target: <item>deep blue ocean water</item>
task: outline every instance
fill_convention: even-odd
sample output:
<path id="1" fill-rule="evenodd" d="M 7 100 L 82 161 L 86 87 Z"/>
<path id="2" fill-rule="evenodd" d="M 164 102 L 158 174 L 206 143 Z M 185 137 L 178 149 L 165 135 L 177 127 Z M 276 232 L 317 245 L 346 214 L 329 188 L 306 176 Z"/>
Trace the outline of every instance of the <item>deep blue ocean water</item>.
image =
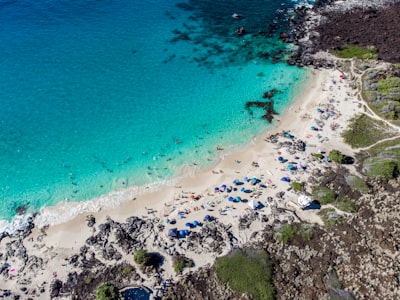
<path id="1" fill-rule="evenodd" d="M 275 63 L 274 58 L 287 50 L 287 45 L 282 44 L 276 36 L 268 37 L 271 21 L 279 25 L 285 16 L 282 11 L 295 5 L 295 1 L 257 0 L 253 1 L 197 0 L 184 1 L 136 0 L 73 1 L 61 0 L 0 0 L 0 219 L 9 220 L 20 210 L 36 211 L 45 206 L 52 206 L 58 203 L 88 200 L 115 190 L 152 183 L 162 184 L 174 176 L 180 175 L 186 165 L 212 166 L 218 159 L 217 145 L 223 146 L 225 150 L 232 150 L 250 141 L 254 135 L 265 131 L 266 121 L 261 119 L 262 112 L 255 110 L 253 116 L 244 108 L 247 100 L 261 100 L 264 92 L 276 87 L 280 91 L 274 98 L 275 109 L 281 112 L 292 98 L 298 83 L 302 81 L 305 71 L 282 63 Z M 234 31 L 243 25 L 247 34 L 239 36 Z M 240 13 L 245 18 L 237 20 L 232 17 L 232 13 Z"/>

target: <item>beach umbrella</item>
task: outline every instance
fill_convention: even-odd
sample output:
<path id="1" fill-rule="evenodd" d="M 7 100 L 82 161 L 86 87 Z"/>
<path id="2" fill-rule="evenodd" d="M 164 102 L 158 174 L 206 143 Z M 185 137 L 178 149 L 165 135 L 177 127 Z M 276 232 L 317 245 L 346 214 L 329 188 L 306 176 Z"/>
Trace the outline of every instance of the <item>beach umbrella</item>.
<path id="1" fill-rule="evenodd" d="M 238 184 L 239 180 L 235 179 L 233 180 L 233 184 L 236 184 L 234 185 Z"/>
<path id="2" fill-rule="evenodd" d="M 191 227 L 193 225 L 189 222 L 188 222 L 184 225 L 187 227 Z"/>
<path id="3" fill-rule="evenodd" d="M 283 157 L 281 156 L 279 156 L 278 159 L 279 161 L 283 161 Z"/>
<path id="4" fill-rule="evenodd" d="M 236 199 L 237 202 L 240 202 L 241 201 L 241 197 L 239 196 L 237 196 Z"/>
<path id="5" fill-rule="evenodd" d="M 204 218 L 205 221 L 210 221 L 211 219 L 212 218 L 208 215 L 207 214 Z"/>
<path id="6" fill-rule="evenodd" d="M 195 221 L 194 219 L 193 224 L 195 227 L 199 225 L 199 223 L 196 219 Z"/>
<path id="7" fill-rule="evenodd" d="M 181 237 L 185 237 L 186 233 L 185 235 L 185 230 L 180 230 L 179 233 L 180 238 Z"/>
<path id="8" fill-rule="evenodd" d="M 215 187 L 214 190 L 215 191 L 219 191 L 219 187 Z"/>
<path id="9" fill-rule="evenodd" d="M 226 184 L 221 184 L 223 185 L 220 187 L 225 188 L 228 186 Z"/>
<path id="10" fill-rule="evenodd" d="M 195 197 L 194 193 L 193 195 L 192 193 L 189 197 L 192 199 L 196 198 Z"/>
<path id="11" fill-rule="evenodd" d="M 245 188 L 243 186 L 240 191 L 243 192 L 245 191 Z"/>
<path id="12" fill-rule="evenodd" d="M 234 199 L 231 195 L 228 199 L 228 201 L 233 202 Z"/>
<path id="13" fill-rule="evenodd" d="M 249 180 L 247 176 L 245 178 L 244 176 L 244 181 L 247 182 Z"/>
<path id="14" fill-rule="evenodd" d="M 185 235 L 188 235 L 189 233 L 189 231 L 188 230 L 184 230 Z"/>
<path id="15" fill-rule="evenodd" d="M 253 182 L 256 182 L 257 180 L 256 176 L 255 178 L 254 176 L 252 179 Z"/>
<path id="16" fill-rule="evenodd" d="M 173 237 L 178 237 L 178 233 L 177 228 L 171 228 L 168 233 L 168 236 Z"/>
<path id="17" fill-rule="evenodd" d="M 169 224 L 168 223 L 170 222 L 169 218 L 165 218 L 165 223 Z"/>
<path id="18" fill-rule="evenodd" d="M 290 179 L 287 177 L 282 177 L 281 180 L 285 182 L 290 182 Z"/>

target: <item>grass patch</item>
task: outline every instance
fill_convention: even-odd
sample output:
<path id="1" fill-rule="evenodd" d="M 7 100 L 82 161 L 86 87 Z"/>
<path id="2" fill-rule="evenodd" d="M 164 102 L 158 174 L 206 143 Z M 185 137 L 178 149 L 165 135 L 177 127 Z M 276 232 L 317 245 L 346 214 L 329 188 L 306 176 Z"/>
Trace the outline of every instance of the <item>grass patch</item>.
<path id="1" fill-rule="evenodd" d="M 89 285 L 90 284 L 93 282 L 94 278 L 91 276 L 89 276 L 85 278 L 85 284 Z"/>
<path id="2" fill-rule="evenodd" d="M 328 227 L 333 226 L 340 221 L 341 217 L 341 216 L 337 214 L 336 210 L 333 208 L 323 208 L 325 209 L 321 209 L 319 213 L 318 213 L 325 225 L 326 226 Z"/>
<path id="3" fill-rule="evenodd" d="M 245 250 L 236 251 L 227 256 L 218 258 L 216 259 L 215 269 L 218 279 L 224 283 L 228 284 L 232 290 L 248 294 L 254 299 L 271 300 L 275 298 L 275 289 L 273 285 L 272 268 L 268 253 L 262 250 L 258 251 L 254 251 L 247 249 Z"/>
<path id="4" fill-rule="evenodd" d="M 338 49 L 332 50 L 332 52 L 336 55 L 341 58 L 356 58 L 365 60 L 366 59 L 377 59 L 378 55 L 377 54 L 377 49 L 374 47 L 362 47 L 354 45 L 346 45 Z"/>
<path id="5" fill-rule="evenodd" d="M 342 136 L 345 142 L 353 148 L 367 147 L 385 138 L 393 136 L 388 130 L 387 126 L 384 122 L 373 119 L 368 116 L 364 114 L 356 116 L 349 121 L 349 125 L 347 129 L 343 131 Z"/>

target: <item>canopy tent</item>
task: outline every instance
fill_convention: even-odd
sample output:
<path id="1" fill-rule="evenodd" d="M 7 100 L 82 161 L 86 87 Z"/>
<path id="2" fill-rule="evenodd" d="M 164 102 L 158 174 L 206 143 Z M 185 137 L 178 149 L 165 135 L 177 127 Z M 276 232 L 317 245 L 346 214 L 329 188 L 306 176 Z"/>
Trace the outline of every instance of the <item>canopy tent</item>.
<path id="1" fill-rule="evenodd" d="M 251 209 L 253 209 L 253 210 L 258 208 L 259 206 L 259 205 L 258 201 L 256 201 L 253 199 L 249 201 L 248 204 Z"/>
<path id="2" fill-rule="evenodd" d="M 178 238 L 178 232 L 177 228 L 171 228 L 170 230 L 169 228 L 168 236 L 171 237 Z"/>
<path id="3" fill-rule="evenodd" d="M 305 195 L 301 195 L 298 199 L 298 201 L 299 205 L 304 206 L 305 206 L 309 205 L 311 201 L 310 197 L 309 197 Z"/>

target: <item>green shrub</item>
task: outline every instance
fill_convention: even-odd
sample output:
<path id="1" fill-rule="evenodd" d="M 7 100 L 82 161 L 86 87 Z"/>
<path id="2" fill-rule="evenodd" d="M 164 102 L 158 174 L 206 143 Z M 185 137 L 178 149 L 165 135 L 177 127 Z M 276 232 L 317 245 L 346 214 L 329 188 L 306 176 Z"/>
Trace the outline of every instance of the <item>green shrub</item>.
<path id="1" fill-rule="evenodd" d="M 91 276 L 89 276 L 85 278 L 85 284 L 89 285 L 90 284 L 93 282 L 94 278 Z"/>
<path id="2" fill-rule="evenodd" d="M 133 268 L 130 266 L 126 266 L 128 267 L 123 268 L 122 273 L 125 275 L 130 275 L 132 272 Z"/>
<path id="3" fill-rule="evenodd" d="M 394 100 L 399 100 L 398 96 L 399 98 L 400 77 L 398 77 L 388 76 L 387 78 L 383 79 L 378 82 L 377 90 L 381 93 L 385 95 L 392 95 L 397 94 L 397 97 L 394 98 Z"/>
<path id="4" fill-rule="evenodd" d="M 334 162 L 340 163 L 340 164 L 344 162 L 344 160 L 345 156 L 338 150 L 333 150 L 329 152 L 329 159 Z"/>
<path id="5" fill-rule="evenodd" d="M 339 216 L 334 208 L 325 208 L 320 210 L 319 214 L 322 220 L 327 227 L 335 225 L 341 219 L 340 214 Z"/>
<path id="6" fill-rule="evenodd" d="M 293 190 L 298 191 L 302 191 L 303 189 L 303 184 L 298 182 L 292 182 L 292 186 Z"/>
<path id="7" fill-rule="evenodd" d="M 311 153 L 312 156 L 317 158 L 320 159 L 324 159 L 324 155 L 323 155 L 319 153 Z"/>
<path id="8" fill-rule="evenodd" d="M 110 283 L 104 283 L 98 287 L 96 293 L 97 300 L 118 300 L 120 299 L 119 292 L 117 287 Z"/>
<path id="9" fill-rule="evenodd" d="M 313 187 L 312 192 L 313 196 L 319 201 L 321 205 L 330 204 L 334 203 L 336 199 L 337 195 L 335 192 L 328 188 L 324 187 Z"/>
<path id="10" fill-rule="evenodd" d="M 385 179 L 389 180 L 394 178 L 397 177 L 398 173 L 399 173 L 398 166 L 396 162 L 391 160 L 375 160 L 370 166 L 367 172 L 367 175 L 383 179 Z"/>
<path id="11" fill-rule="evenodd" d="M 175 271 L 177 274 L 181 274 L 185 268 L 189 268 L 194 266 L 194 262 L 191 260 L 182 256 L 179 256 L 174 258 L 173 266 Z"/>
<path id="12" fill-rule="evenodd" d="M 365 181 L 361 178 L 355 175 L 350 175 L 346 177 L 346 181 L 349 185 L 353 191 L 357 191 L 363 193 L 368 192 L 369 190 L 368 186 Z"/>
<path id="13" fill-rule="evenodd" d="M 339 210 L 351 213 L 357 211 L 357 206 L 351 199 L 346 196 L 340 196 L 342 197 L 338 197 L 335 204 L 334 204 Z"/>
<path id="14" fill-rule="evenodd" d="M 215 266 L 216 275 L 219 280 L 229 285 L 231 289 L 239 292 L 248 294 L 252 299 L 259 300 L 272 300 L 275 296 L 275 290 L 273 284 L 273 275 L 271 263 L 267 252 L 263 251 L 264 250 L 256 251 L 247 249 L 245 250 L 238 250 L 225 257 L 217 258 Z"/>
<path id="15" fill-rule="evenodd" d="M 142 265 L 146 264 L 149 259 L 149 255 L 146 249 L 141 249 L 137 250 L 134 256 L 134 262 L 140 265 Z"/>
<path id="16" fill-rule="evenodd" d="M 311 239 L 313 235 L 313 227 L 311 225 L 307 224 L 302 224 L 299 229 L 298 234 L 303 240 L 303 241 L 307 241 L 311 240 Z"/>
<path id="17" fill-rule="evenodd" d="M 332 52 L 341 58 L 349 58 L 368 59 L 377 59 L 377 49 L 374 47 L 362 47 L 354 45 L 346 45 L 342 47 L 343 48 L 333 50 Z"/>
<path id="18" fill-rule="evenodd" d="M 288 244 L 293 238 L 297 233 L 297 228 L 294 226 L 290 224 L 286 224 L 281 227 L 280 228 L 276 235 L 277 239 L 284 244 Z"/>

